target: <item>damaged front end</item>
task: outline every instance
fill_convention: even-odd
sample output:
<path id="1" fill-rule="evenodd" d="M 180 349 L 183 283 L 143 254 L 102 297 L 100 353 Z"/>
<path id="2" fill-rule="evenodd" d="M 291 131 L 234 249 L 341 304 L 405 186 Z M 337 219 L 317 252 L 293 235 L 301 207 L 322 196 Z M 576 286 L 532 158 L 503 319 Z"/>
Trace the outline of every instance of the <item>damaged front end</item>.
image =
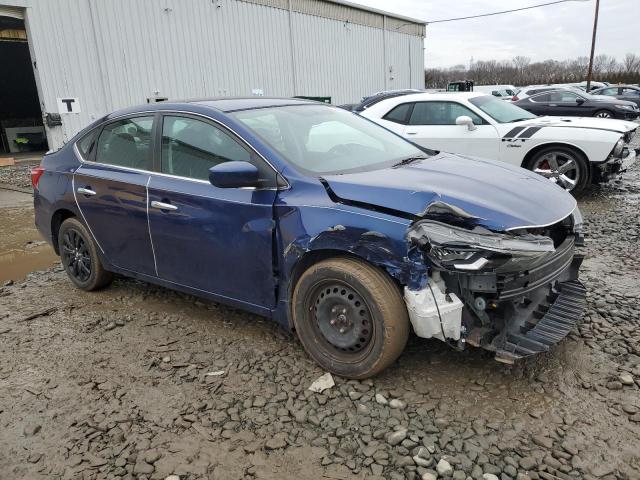
<path id="1" fill-rule="evenodd" d="M 494 232 L 478 225 L 469 218 L 465 226 L 456 226 L 426 218 L 416 221 L 407 232 L 407 239 L 412 250 L 420 252 L 425 263 L 431 267 L 427 285 L 419 290 L 405 289 L 405 297 L 411 321 L 417 335 L 428 338 L 433 337 L 449 342 L 456 342 L 460 348 L 468 344 L 495 352 L 496 360 L 510 364 L 518 359 L 546 351 L 565 337 L 576 323 L 582 319 L 585 305 L 585 289 L 578 279 L 578 271 L 584 256 L 576 252 L 576 246 L 583 245 L 582 220 L 577 206 L 572 214 L 551 226 L 513 229 L 503 233 Z"/>

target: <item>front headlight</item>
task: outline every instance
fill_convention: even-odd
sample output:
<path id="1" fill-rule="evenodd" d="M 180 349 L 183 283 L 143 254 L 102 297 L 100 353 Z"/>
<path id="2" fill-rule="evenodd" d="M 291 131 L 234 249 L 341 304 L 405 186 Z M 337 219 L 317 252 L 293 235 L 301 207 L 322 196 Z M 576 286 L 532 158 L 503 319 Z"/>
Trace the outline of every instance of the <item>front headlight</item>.
<path id="1" fill-rule="evenodd" d="M 528 234 L 516 236 L 517 235 L 495 233 L 481 227 L 477 227 L 473 230 L 468 230 L 433 221 L 423 221 L 413 227 L 407 236 L 410 241 L 419 245 L 429 257 L 435 263 L 447 268 L 453 268 L 461 270 L 477 270 L 494 261 L 502 263 L 507 259 L 515 257 L 535 257 L 555 251 L 552 239 L 548 237 Z"/>
<path id="2" fill-rule="evenodd" d="M 615 145 L 613 150 L 612 151 L 612 155 L 616 157 L 620 157 L 622 155 L 624 148 L 625 144 L 624 139 L 620 138 Z"/>
<path id="3" fill-rule="evenodd" d="M 632 110 L 635 109 L 631 106 L 629 105 L 617 105 L 616 103 L 615 108 L 616 108 L 628 110 Z"/>

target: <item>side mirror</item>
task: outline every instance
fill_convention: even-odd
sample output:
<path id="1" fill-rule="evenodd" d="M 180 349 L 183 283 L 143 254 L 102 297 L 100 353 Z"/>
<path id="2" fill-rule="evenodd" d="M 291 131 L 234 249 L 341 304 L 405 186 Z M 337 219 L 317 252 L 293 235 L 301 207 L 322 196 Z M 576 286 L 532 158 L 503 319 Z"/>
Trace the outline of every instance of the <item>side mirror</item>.
<path id="1" fill-rule="evenodd" d="M 578 105 L 582 105 L 585 101 L 583 98 L 579 97 L 577 99 L 576 97 L 576 102 Z"/>
<path id="2" fill-rule="evenodd" d="M 256 187 L 259 179 L 259 172 L 256 166 L 246 161 L 227 161 L 219 164 L 209 169 L 209 180 L 212 185 L 219 188 L 229 188 Z"/>
<path id="3" fill-rule="evenodd" d="M 466 125 L 469 131 L 473 131 L 477 128 L 473 121 L 469 116 L 464 115 L 456 118 L 456 125 L 462 125 L 462 126 Z"/>

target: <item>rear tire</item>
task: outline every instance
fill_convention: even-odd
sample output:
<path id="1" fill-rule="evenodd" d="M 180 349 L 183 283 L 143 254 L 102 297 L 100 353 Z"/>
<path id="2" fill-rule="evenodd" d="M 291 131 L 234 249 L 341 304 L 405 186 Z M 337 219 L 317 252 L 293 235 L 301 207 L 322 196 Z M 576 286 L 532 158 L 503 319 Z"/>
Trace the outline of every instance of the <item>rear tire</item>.
<path id="1" fill-rule="evenodd" d="M 75 218 L 68 218 L 62 224 L 58 233 L 58 243 L 61 261 L 66 272 L 70 279 L 77 287 L 86 291 L 92 291 L 108 286 L 113 280 L 113 274 L 105 270 L 98 255 L 97 248 L 92 236 L 86 227 Z"/>
<path id="2" fill-rule="evenodd" d="M 325 370 L 346 378 L 361 379 L 373 376 L 392 364 L 404 350 L 409 334 L 409 320 L 406 306 L 398 288 L 385 272 L 365 262 L 350 258 L 336 258 L 319 262 L 303 273 L 294 290 L 292 302 L 293 321 L 299 338 L 308 354 Z"/>
<path id="3" fill-rule="evenodd" d="M 537 152 L 525 162 L 524 167 L 549 179 L 574 195 L 579 195 L 591 182 L 591 171 L 589 163 L 586 157 L 579 151 L 571 147 L 559 146 L 550 146 Z"/>
<path id="4" fill-rule="evenodd" d="M 612 112 L 607 110 L 599 110 L 595 112 L 593 116 L 595 117 L 602 118 L 614 118 L 614 116 Z"/>

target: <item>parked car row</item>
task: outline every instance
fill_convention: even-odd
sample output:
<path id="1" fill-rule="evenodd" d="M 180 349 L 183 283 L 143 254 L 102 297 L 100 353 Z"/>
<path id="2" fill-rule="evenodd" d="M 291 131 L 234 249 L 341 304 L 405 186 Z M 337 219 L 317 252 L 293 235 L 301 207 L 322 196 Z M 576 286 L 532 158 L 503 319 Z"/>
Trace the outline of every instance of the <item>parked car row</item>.
<path id="1" fill-rule="evenodd" d="M 381 93 L 348 110 L 306 100 L 257 98 L 162 103 L 131 108 L 106 115 L 84 129 L 59 150 L 45 155 L 40 166 L 32 170 L 36 225 L 57 252 L 71 281 L 83 291 L 104 288 L 119 274 L 235 306 L 269 318 L 297 334 L 306 351 L 323 369 L 350 378 L 369 378 L 393 363 L 403 350 L 411 328 L 419 337 L 439 339 L 460 349 L 470 345 L 494 352 L 496 360 L 507 363 L 546 351 L 563 339 L 584 313 L 585 291 L 577 276 L 581 264 L 582 218 L 575 200 L 566 190 L 578 191 L 591 181 L 621 171 L 636 158 L 626 143 L 637 125 L 619 120 L 540 118 L 512 104 L 481 93 L 429 94 L 412 92 Z"/>

